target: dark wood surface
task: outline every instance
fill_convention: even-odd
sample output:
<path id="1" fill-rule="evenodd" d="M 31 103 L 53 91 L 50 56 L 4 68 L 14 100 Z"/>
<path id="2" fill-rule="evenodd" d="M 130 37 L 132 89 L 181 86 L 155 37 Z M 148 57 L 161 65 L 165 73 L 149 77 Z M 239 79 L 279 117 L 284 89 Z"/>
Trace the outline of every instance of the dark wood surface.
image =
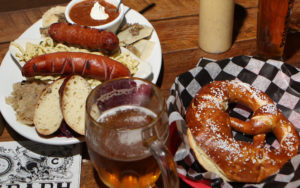
<path id="1" fill-rule="evenodd" d="M 215 59 L 220 59 L 242 55 L 255 55 L 256 47 L 256 34 L 257 0 L 236 0 L 234 35 L 233 47 L 227 52 L 220 54 L 212 54 L 206 53 L 198 47 L 198 28 L 199 0 L 123 0 L 124 4 L 138 11 L 150 4 L 155 2 L 155 6 L 143 14 L 152 24 L 157 32 L 162 46 L 163 64 L 162 70 L 157 84 L 161 89 L 166 99 L 169 94 L 169 90 L 175 79 L 179 74 L 193 68 L 201 57 L 205 57 Z M 42 14 L 52 6 L 59 4 L 65 5 L 66 0 L 58 1 L 31 1 L 34 2 L 40 2 L 28 7 L 29 0 L 21 0 L 21 5 L 15 6 L 8 3 L 7 7 L 0 8 L 0 63 L 8 49 L 10 41 L 15 39 L 34 23 L 41 18 Z M 300 33 L 297 31 L 300 24 L 300 2 L 296 0 L 291 20 L 292 20 L 291 28 L 294 30 L 288 34 L 285 62 L 300 68 Z M 81 187 L 96 187 L 102 184 L 94 177 L 94 171 L 88 158 L 85 154 L 82 162 L 81 183 Z M 21 140 L 22 138 L 4 122 L 0 121 L 0 124 L 4 125 L 4 131 L 0 137 L 0 141 Z M 7 0 L 1 0 L 1 7 L 4 2 L 10 2 Z"/>

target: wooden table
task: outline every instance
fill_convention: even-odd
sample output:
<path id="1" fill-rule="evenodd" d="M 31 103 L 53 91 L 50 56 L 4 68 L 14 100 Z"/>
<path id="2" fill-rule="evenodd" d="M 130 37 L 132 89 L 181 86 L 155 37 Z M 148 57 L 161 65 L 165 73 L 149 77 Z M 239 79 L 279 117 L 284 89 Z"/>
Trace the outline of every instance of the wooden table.
<path id="1" fill-rule="evenodd" d="M 204 57 L 215 59 L 220 59 L 242 55 L 255 55 L 256 47 L 256 29 L 257 7 L 257 0 L 236 0 L 235 23 L 234 32 L 235 34 L 233 46 L 229 51 L 221 54 L 207 54 L 198 47 L 198 18 L 199 0 L 123 0 L 124 4 L 138 11 L 150 4 L 155 2 L 155 6 L 143 14 L 153 25 L 157 32 L 161 43 L 163 56 L 163 67 L 157 85 L 161 86 L 164 96 L 167 98 L 169 94 L 169 90 L 176 76 L 194 67 L 199 59 L 199 58 Z M 50 6 L 41 3 L 37 8 L 14 10 L 12 11 L 0 12 L 0 63 L 8 49 L 10 41 L 14 40 L 30 26 L 37 21 Z M 300 33 L 294 32 L 288 35 L 286 54 L 286 63 L 300 67 Z M 88 157 L 84 155 L 83 157 L 81 177 L 81 187 L 96 187 L 102 184 L 94 177 L 94 172 Z M 5 126 L 3 133 L 0 137 L 0 141 L 7 141 L 24 139 L 13 130 L 4 122 L 1 123 Z M 297 23 L 300 13 L 300 2 L 296 1 L 293 12 L 292 19 L 294 23 L 293 27 L 297 29 L 299 23 Z"/>

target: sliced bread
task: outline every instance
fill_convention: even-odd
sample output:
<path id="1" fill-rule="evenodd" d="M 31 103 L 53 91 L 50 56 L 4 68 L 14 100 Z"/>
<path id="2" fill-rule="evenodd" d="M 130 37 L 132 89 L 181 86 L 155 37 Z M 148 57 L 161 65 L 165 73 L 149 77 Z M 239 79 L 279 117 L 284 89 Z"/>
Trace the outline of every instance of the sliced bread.
<path id="1" fill-rule="evenodd" d="M 86 99 L 91 90 L 91 88 L 88 82 L 82 77 L 78 75 L 72 75 L 65 83 L 61 98 L 61 107 L 63 115 L 63 117 L 65 121 L 68 125 L 72 129 L 79 134 L 84 135 L 85 133 L 85 113 Z"/>
<path id="2" fill-rule="evenodd" d="M 63 83 L 65 79 L 66 78 L 62 78 L 55 81 L 51 84 L 44 90 L 39 98 L 37 103 L 35 107 L 34 117 L 33 118 L 33 122 L 38 133 L 42 135 L 49 135 L 57 131 L 59 128 L 63 119 L 63 117 L 60 105 L 60 97 L 59 90 Z"/>

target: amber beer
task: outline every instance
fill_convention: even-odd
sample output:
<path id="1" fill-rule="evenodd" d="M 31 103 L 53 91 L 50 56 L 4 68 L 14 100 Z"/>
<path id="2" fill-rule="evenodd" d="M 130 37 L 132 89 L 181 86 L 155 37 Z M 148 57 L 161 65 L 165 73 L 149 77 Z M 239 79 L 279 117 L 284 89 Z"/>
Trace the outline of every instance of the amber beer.
<path id="1" fill-rule="evenodd" d="M 175 188 L 179 187 L 179 179 L 177 174 L 176 165 L 170 152 L 167 146 L 169 137 L 168 115 L 166 109 L 166 104 L 162 93 L 158 87 L 149 81 L 138 78 L 130 77 L 112 79 L 103 83 L 92 90 L 87 99 L 86 106 L 86 131 L 85 138 L 90 158 L 93 165 L 103 183 L 112 188 L 147 188 L 162 184 L 164 188 Z M 160 176 L 163 181 L 157 182 Z"/>
<path id="2" fill-rule="evenodd" d="M 134 132 L 127 132 L 126 129 L 134 129 L 148 125 L 156 115 L 148 109 L 142 107 L 126 106 L 121 106 L 110 110 L 101 115 L 98 119 L 98 122 L 110 126 L 111 129 L 107 129 L 103 129 L 98 136 L 103 140 L 98 147 L 93 144 L 93 140 L 87 139 L 87 143 L 91 148 L 89 152 L 90 157 L 93 162 L 98 174 L 101 179 L 107 186 L 112 187 L 126 188 L 127 187 L 150 187 L 154 186 L 160 174 L 160 170 L 155 159 L 150 153 L 145 150 L 141 136 L 141 129 L 138 129 Z M 124 129 L 124 131 L 120 133 L 113 132 L 110 130 L 112 129 Z"/>
<path id="3" fill-rule="evenodd" d="M 257 56 L 268 59 L 275 59 L 282 60 L 285 46 L 288 28 L 288 24 L 291 11 L 293 6 L 294 0 L 259 0 L 258 14 L 257 27 Z"/>

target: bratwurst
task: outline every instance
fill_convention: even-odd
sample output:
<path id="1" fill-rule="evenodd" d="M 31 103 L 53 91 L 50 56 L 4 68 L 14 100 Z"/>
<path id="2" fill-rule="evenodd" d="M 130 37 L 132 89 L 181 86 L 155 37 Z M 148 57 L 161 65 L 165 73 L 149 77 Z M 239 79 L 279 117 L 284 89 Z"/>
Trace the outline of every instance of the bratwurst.
<path id="1" fill-rule="evenodd" d="M 99 50 L 103 52 L 108 54 L 112 53 L 118 49 L 119 49 L 119 40 L 117 36 L 112 32 L 105 30 L 100 30 L 92 28 L 82 26 L 77 24 L 59 23 L 54 23 L 49 27 L 48 33 L 52 39 L 58 42 L 74 46 L 78 46 L 84 48 L 92 50 Z"/>
<path id="2" fill-rule="evenodd" d="M 130 76 L 130 71 L 126 66 L 119 62 L 104 56 L 87 53 L 79 52 L 56 52 L 54 53 L 46 54 L 34 57 L 25 64 L 22 68 L 22 75 L 26 77 L 38 76 L 49 75 L 64 75 L 75 74 L 96 79 L 101 81 L 124 76 Z"/>

